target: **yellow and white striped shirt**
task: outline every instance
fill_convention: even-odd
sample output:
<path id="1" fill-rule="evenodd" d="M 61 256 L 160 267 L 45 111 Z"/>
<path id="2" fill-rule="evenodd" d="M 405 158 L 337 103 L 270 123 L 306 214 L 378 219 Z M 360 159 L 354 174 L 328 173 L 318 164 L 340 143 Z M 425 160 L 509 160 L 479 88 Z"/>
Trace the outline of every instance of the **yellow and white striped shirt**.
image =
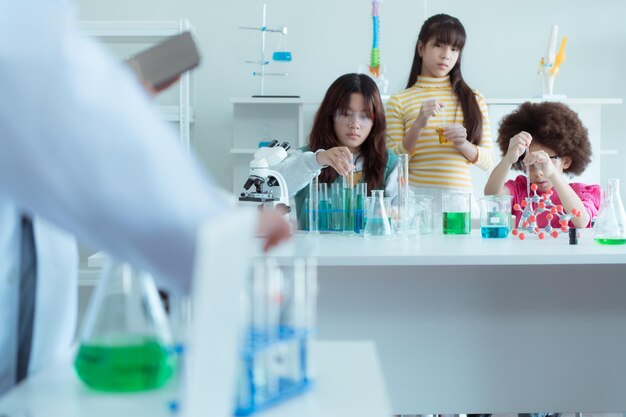
<path id="1" fill-rule="evenodd" d="M 414 151 L 410 156 L 409 168 L 411 185 L 419 187 L 437 188 L 472 189 L 470 170 L 470 162 L 449 142 L 440 144 L 435 128 L 442 125 L 443 120 L 442 115 L 438 114 L 430 118 L 426 126 L 421 131 Z M 387 137 L 387 147 L 397 154 L 409 154 L 403 143 L 404 137 L 415 121 L 423 102 L 435 98 L 445 105 L 445 124 L 463 123 L 463 114 L 457 98 L 452 89 L 449 76 L 439 78 L 419 76 L 415 85 L 391 97 L 386 105 Z M 482 134 L 478 149 L 478 158 L 475 165 L 484 170 L 491 169 L 494 163 L 493 148 L 490 130 L 487 106 L 483 94 L 474 91 L 482 114 Z"/>

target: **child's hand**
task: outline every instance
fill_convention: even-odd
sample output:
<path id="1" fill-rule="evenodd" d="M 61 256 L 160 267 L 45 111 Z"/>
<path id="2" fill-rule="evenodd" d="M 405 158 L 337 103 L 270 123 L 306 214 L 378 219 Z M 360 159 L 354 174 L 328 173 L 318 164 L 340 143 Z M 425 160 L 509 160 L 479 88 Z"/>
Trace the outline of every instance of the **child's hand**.
<path id="1" fill-rule="evenodd" d="M 325 151 L 319 152 L 316 154 L 317 162 L 321 165 L 331 166 L 339 175 L 346 176 L 350 172 L 352 172 L 353 167 L 352 160 L 353 156 L 347 147 L 343 146 L 339 147 L 335 147 Z"/>
<path id="2" fill-rule="evenodd" d="M 510 139 L 508 149 L 505 158 L 509 164 L 513 165 L 518 161 L 519 157 L 523 155 L 525 151 L 530 145 L 532 138 L 530 134 L 526 132 L 522 131 Z"/>
<path id="3" fill-rule="evenodd" d="M 418 115 L 414 123 L 417 124 L 420 129 L 426 127 L 429 118 L 439 113 L 445 106 L 436 99 L 432 99 L 424 102 L 421 107 Z"/>
<path id="4" fill-rule="evenodd" d="M 544 177 L 548 178 L 553 176 L 557 171 L 553 163 L 548 154 L 545 151 L 542 150 L 534 152 L 531 152 L 525 157 L 523 161 L 525 165 L 530 166 L 534 166 L 538 169 L 542 171 Z"/>
<path id="5" fill-rule="evenodd" d="M 467 133 L 466 129 L 463 125 L 459 124 L 452 124 L 445 127 L 443 132 L 446 139 L 447 140 L 457 147 L 465 143 L 467 139 Z"/>

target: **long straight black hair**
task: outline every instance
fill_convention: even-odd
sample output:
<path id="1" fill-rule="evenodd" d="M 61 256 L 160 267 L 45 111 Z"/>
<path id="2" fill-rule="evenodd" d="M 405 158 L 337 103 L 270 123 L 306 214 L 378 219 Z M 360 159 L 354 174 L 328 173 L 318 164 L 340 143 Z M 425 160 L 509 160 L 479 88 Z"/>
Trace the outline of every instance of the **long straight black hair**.
<path id="1" fill-rule="evenodd" d="M 315 116 L 312 129 L 309 138 L 309 149 L 314 152 L 320 149 L 328 149 L 341 145 L 335 134 L 334 125 L 334 115 L 338 110 L 345 112 L 348 108 L 352 94 L 359 94 L 363 96 L 365 103 L 367 115 L 373 122 L 369 135 L 360 147 L 360 154 L 363 158 L 363 170 L 364 178 L 368 185 L 368 194 L 370 190 L 384 188 L 384 175 L 388 157 L 385 138 L 386 124 L 384 109 L 380 94 L 375 82 L 366 74 L 349 73 L 341 76 L 331 84 Z M 338 175 L 332 167 L 323 168 L 319 178 L 322 183 L 333 183 Z"/>
<path id="2" fill-rule="evenodd" d="M 468 139 L 471 143 L 476 144 L 480 142 L 482 134 L 482 114 L 474 93 L 462 78 L 461 63 L 462 52 L 466 39 L 466 32 L 459 19 L 446 14 L 437 14 L 427 19 L 421 28 L 415 48 L 414 58 L 406 88 L 412 87 L 421 73 L 422 67 L 422 59 L 419 53 L 420 46 L 425 47 L 428 42 L 433 39 L 438 43 L 452 46 L 459 49 L 459 56 L 455 65 L 449 73 L 453 91 L 457 97 L 462 110 Z"/>

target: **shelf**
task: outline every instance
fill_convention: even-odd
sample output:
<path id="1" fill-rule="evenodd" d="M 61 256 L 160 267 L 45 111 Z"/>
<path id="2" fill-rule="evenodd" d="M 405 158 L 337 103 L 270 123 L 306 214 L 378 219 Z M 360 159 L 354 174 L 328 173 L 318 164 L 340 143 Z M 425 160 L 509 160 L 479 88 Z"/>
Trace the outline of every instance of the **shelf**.
<path id="1" fill-rule="evenodd" d="M 95 38 L 101 42 L 108 44 L 157 44 L 165 38 L 179 34 L 186 31 L 191 31 L 192 27 L 188 20 L 151 21 L 84 21 L 79 23 L 80 30 L 87 36 Z M 195 120 L 195 114 L 190 105 L 193 73 L 185 72 L 178 82 L 178 105 L 157 106 L 163 121 L 178 123 L 179 141 L 185 148 L 190 149 L 192 124 Z M 116 45 L 110 48 L 114 50 L 120 46 Z"/>
<path id="2" fill-rule="evenodd" d="M 179 106 L 159 106 L 158 108 L 163 120 L 169 122 L 180 122 L 180 110 Z M 194 124 L 195 118 L 195 112 L 193 108 L 189 108 L 189 122 Z"/>
<path id="3" fill-rule="evenodd" d="M 234 104 L 303 104 L 304 102 L 302 98 L 290 98 L 268 97 L 261 97 L 257 98 L 251 97 L 245 98 L 231 98 L 230 102 Z"/>
<path id="4" fill-rule="evenodd" d="M 230 151 L 231 154 L 249 154 L 251 155 L 255 153 L 258 149 L 259 148 L 231 148 Z"/>
<path id="5" fill-rule="evenodd" d="M 105 42 L 114 43 L 125 43 L 131 41 L 138 43 L 153 43 L 163 38 L 175 35 L 188 28 L 188 22 L 170 21 L 82 21 L 79 27 L 86 35 L 93 36 L 98 38 Z"/>
<path id="6" fill-rule="evenodd" d="M 556 101 L 568 104 L 589 105 L 623 104 L 623 100 L 620 98 L 570 98 L 560 99 L 556 98 L 552 99 L 548 98 L 535 97 L 533 98 L 486 98 L 486 103 L 489 105 L 518 105 L 528 101 L 534 103 L 548 101 Z"/>

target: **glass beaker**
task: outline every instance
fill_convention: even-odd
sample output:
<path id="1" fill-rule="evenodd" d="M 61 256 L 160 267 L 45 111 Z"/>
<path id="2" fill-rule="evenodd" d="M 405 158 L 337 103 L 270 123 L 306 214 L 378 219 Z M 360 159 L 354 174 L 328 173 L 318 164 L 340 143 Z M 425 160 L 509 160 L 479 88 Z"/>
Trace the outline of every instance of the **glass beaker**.
<path id="1" fill-rule="evenodd" d="M 605 245 L 617 245 L 626 244 L 626 215 L 622 201 L 619 192 L 619 179 L 612 178 L 608 180 L 608 185 L 601 203 L 600 211 L 595 222 L 593 231 L 594 239 L 597 243 Z"/>
<path id="2" fill-rule="evenodd" d="M 511 217 L 511 195 L 493 195 L 483 197 L 479 199 L 480 211 L 480 218 L 481 234 L 483 238 L 506 238 L 509 232 Z"/>
<path id="3" fill-rule="evenodd" d="M 457 235 L 462 234 L 469 234 L 471 230 L 471 193 L 465 192 L 450 192 L 442 194 L 442 198 L 443 234 L 453 234 Z"/>
<path id="4" fill-rule="evenodd" d="M 110 260 L 105 266 L 86 314 L 74 367 L 80 379 L 91 388 L 102 391 L 121 392 L 143 391 L 163 386 L 173 373 L 174 358 L 171 352 L 172 339 L 164 310 L 155 285 L 150 275 L 133 271 L 129 264 Z"/>
<path id="5" fill-rule="evenodd" d="M 384 199 L 384 190 L 372 190 L 372 199 L 369 206 L 367 223 L 364 232 L 364 237 L 386 237 L 391 235 L 391 229 L 388 215 L 385 208 Z"/>
<path id="6" fill-rule="evenodd" d="M 428 195 L 416 195 L 414 196 L 416 204 L 420 209 L 418 217 L 418 231 L 420 235 L 431 234 L 434 226 L 433 221 L 433 197 Z"/>

